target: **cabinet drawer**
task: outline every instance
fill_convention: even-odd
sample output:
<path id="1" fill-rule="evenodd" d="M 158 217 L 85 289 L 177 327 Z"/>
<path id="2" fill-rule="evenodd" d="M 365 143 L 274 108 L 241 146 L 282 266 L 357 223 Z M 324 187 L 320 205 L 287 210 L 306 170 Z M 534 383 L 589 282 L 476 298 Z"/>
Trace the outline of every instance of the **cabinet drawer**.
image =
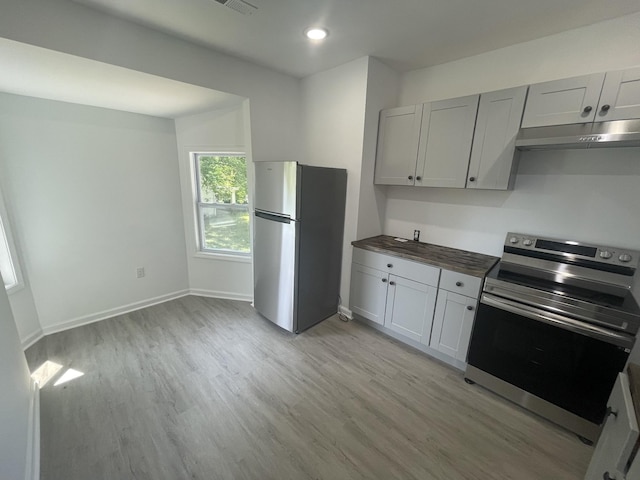
<path id="1" fill-rule="evenodd" d="M 443 269 L 442 272 L 440 282 L 440 288 L 469 297 L 476 298 L 478 297 L 482 282 L 480 278 Z"/>
<path id="2" fill-rule="evenodd" d="M 429 285 L 437 287 L 440 275 L 440 270 L 439 268 L 393 256 L 356 248 L 354 248 L 352 260 L 353 262 L 386 272 L 395 275 Z"/>

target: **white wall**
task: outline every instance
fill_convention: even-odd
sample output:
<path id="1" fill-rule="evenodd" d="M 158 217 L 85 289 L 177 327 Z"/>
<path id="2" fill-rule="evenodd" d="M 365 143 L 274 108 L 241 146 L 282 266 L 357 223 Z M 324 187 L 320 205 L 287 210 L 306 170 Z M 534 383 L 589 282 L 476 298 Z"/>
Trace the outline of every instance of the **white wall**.
<path id="1" fill-rule="evenodd" d="M 300 83 L 298 79 L 212 50 L 103 13 L 70 0 L 3 0 L 0 18 L 0 35 L 6 38 L 108 63 L 241 96 L 250 99 L 251 150 L 255 161 L 275 161 L 294 158 L 300 152 L 299 115 Z"/>
<path id="2" fill-rule="evenodd" d="M 190 152 L 247 152 L 245 144 L 245 121 L 243 104 L 234 107 L 181 118 L 175 120 L 179 157 L 186 247 L 190 288 L 192 292 L 203 295 L 246 300 L 251 300 L 253 296 L 252 267 L 250 257 L 244 258 L 198 253 L 198 237 L 195 207 L 195 191 L 193 185 L 194 167 Z M 254 171 L 249 156 L 248 161 L 249 172 Z M 247 179 L 251 185 L 252 176 Z"/>
<path id="3" fill-rule="evenodd" d="M 452 246 L 499 256 L 506 231 L 519 231 L 607 243 L 616 246 L 640 249 L 640 222 L 635 210 L 640 203 L 640 148 L 527 152 L 522 155 L 514 190 L 510 192 L 499 192 L 450 189 L 389 187 L 387 191 L 386 219 L 384 230 L 386 234 L 409 237 L 415 227 L 421 229 L 423 241 Z M 620 69 L 640 64 L 640 13 L 525 43 L 439 66 L 407 73 L 403 76 L 400 97 L 401 105 L 458 96 L 610 69 Z"/>
<path id="4" fill-rule="evenodd" d="M 455 97 L 597 72 L 626 68 L 640 64 L 640 50 L 637 46 L 640 41 L 640 13 L 638 13 L 553 35 L 437 66 L 409 72 L 403 75 L 399 106 Z"/>
<path id="5" fill-rule="evenodd" d="M 640 250 L 640 223 L 637 212 L 640 199 L 640 148 L 622 148 L 605 151 L 593 149 L 583 151 L 579 150 L 526 152 L 522 154 L 514 191 L 504 192 L 427 188 L 411 188 L 393 187 L 389 189 L 385 230 L 388 234 L 409 236 L 413 229 L 422 227 L 422 234 L 426 241 L 500 256 L 506 233 L 512 231 L 598 242 Z"/>
<path id="6" fill-rule="evenodd" d="M 212 50 L 103 13 L 70 0 L 34 0 L 27 2 L 8 0 L 3 3 L 0 18 L 0 35 L 9 39 L 59 51 L 238 95 L 248 99 L 243 106 L 245 126 L 246 150 L 249 158 L 258 161 L 292 159 L 300 157 L 300 81 L 295 78 Z M 62 312 L 67 308 L 55 303 L 53 296 L 45 294 L 42 301 L 49 307 L 55 307 L 51 312 L 44 312 L 43 305 L 37 304 L 43 327 L 58 323 L 64 313 L 82 315 L 97 303 L 90 301 L 77 307 L 77 312 Z M 243 272 L 224 289 L 247 293 L 246 272 L 251 270 L 249 264 L 239 267 Z M 198 273 L 198 267 L 194 264 L 192 269 L 195 288 L 201 287 L 205 290 L 216 288 L 204 272 Z M 42 286 L 36 291 L 36 279 L 32 279 L 33 297 L 40 297 Z M 113 292 L 124 300 L 126 292 Z M 106 312 L 94 311 L 95 318 Z M 21 234 L 22 241 L 28 240 Z"/>
<path id="7" fill-rule="evenodd" d="M 27 278 L 25 278 L 25 287 L 10 294 L 9 298 L 12 310 L 15 312 L 14 316 L 20 339 L 25 350 L 42 337 L 42 328 L 40 324 L 32 292 Z"/>
<path id="8" fill-rule="evenodd" d="M 105 317 L 185 292 L 188 287 L 174 121 L 110 110 L 4 94 L 0 94 L 0 167 L 4 192 L 11 200 L 10 208 L 22 249 L 25 270 L 31 286 L 40 323 L 46 333 Z M 136 269 L 139 265 L 146 269 L 146 277 L 136 279 Z"/>
<path id="9" fill-rule="evenodd" d="M 302 161 L 308 165 L 341 168 L 347 169 L 347 190 L 341 283 L 341 292 L 342 304 L 348 306 L 350 278 L 351 252 L 350 242 L 357 239 L 358 212 L 365 117 L 366 91 L 368 64 L 368 56 L 349 63 L 305 78 L 302 82 L 302 114 L 304 129 L 303 140 L 304 149 Z"/>
<path id="10" fill-rule="evenodd" d="M 302 82 L 302 114 L 304 130 L 303 137 L 303 162 L 312 165 L 347 169 L 347 193 L 341 281 L 341 304 L 348 307 L 352 251 L 351 242 L 357 239 L 380 234 L 384 223 L 385 190 L 373 185 L 378 118 L 378 110 L 396 105 L 400 75 L 373 57 L 363 57 L 346 64 L 305 78 Z"/>
<path id="11" fill-rule="evenodd" d="M 300 151 L 300 81 L 295 78 L 212 50 L 103 13 L 70 0 L 34 0 L 27 2 L 8 0 L 3 3 L 0 18 L 0 35 L 9 39 L 59 51 L 238 95 L 249 99 L 243 106 L 245 126 L 246 150 L 249 158 L 258 161 L 278 160 L 298 158 Z M 62 312 L 66 308 L 58 304 L 51 313 L 43 310 L 44 305 L 38 305 L 43 327 L 59 322 L 63 313 L 83 315 L 92 307 L 99 307 L 95 302 L 88 301 L 86 305 L 77 307 L 78 312 Z M 222 291 L 217 282 L 213 285 L 206 267 L 203 273 L 193 261 L 192 268 L 195 289 Z M 248 293 L 246 279 L 250 266 L 246 264 L 236 268 L 240 273 L 223 288 L 227 291 Z M 94 318 L 105 316 L 109 311 L 93 311 Z M 24 314 L 20 314 L 21 319 L 28 316 L 28 302 L 24 303 Z M 48 309 L 55 300 L 49 294 L 49 300 L 43 299 Z M 39 298 L 42 287 L 37 291 L 33 284 L 33 295 Z M 113 293 L 124 300 L 127 294 L 121 291 Z"/>
<path id="12" fill-rule="evenodd" d="M 29 421 L 30 391 L 30 375 L 20 342 L 5 289 L 0 287 L 0 433 L 0 478 L 22 480 L 25 476 L 27 456 Z"/>
<path id="13" fill-rule="evenodd" d="M 386 192 L 385 187 L 374 185 L 375 157 L 376 152 L 379 117 L 380 110 L 396 106 L 398 101 L 398 94 L 400 83 L 400 75 L 396 72 L 375 58 L 369 56 L 367 78 L 362 159 L 356 239 L 360 239 L 381 234 L 386 213 Z"/>

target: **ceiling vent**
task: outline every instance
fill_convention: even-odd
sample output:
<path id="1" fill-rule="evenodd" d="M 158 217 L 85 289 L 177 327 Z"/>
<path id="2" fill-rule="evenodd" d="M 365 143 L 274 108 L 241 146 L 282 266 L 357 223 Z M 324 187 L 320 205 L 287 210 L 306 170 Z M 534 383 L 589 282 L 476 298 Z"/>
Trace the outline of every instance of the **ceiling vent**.
<path id="1" fill-rule="evenodd" d="M 241 0 L 215 0 L 216 2 L 228 7 L 244 15 L 251 15 L 257 8 L 257 7 L 245 1 Z"/>

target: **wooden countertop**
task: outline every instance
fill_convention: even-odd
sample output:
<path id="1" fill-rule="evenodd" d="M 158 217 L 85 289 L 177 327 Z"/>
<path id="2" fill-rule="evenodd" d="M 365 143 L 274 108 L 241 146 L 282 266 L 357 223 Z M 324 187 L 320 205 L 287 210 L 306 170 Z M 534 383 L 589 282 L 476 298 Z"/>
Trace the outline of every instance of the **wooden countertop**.
<path id="1" fill-rule="evenodd" d="M 393 237 L 385 235 L 373 237 L 351 242 L 354 247 L 395 256 L 424 263 L 444 269 L 483 278 L 499 259 L 498 257 L 432 244 L 412 241 L 400 242 Z"/>

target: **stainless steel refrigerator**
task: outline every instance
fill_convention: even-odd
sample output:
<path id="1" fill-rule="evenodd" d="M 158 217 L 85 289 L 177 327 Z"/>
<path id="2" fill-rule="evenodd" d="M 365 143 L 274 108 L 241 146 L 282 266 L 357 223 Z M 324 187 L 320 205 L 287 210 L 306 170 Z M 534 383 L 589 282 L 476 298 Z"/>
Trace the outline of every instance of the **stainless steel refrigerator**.
<path id="1" fill-rule="evenodd" d="M 342 255 L 347 177 L 346 170 L 301 165 L 296 162 L 255 162 L 254 243 L 253 255 L 254 269 L 254 306 L 264 317 L 288 331 L 298 333 L 336 313 L 338 309 Z"/>

